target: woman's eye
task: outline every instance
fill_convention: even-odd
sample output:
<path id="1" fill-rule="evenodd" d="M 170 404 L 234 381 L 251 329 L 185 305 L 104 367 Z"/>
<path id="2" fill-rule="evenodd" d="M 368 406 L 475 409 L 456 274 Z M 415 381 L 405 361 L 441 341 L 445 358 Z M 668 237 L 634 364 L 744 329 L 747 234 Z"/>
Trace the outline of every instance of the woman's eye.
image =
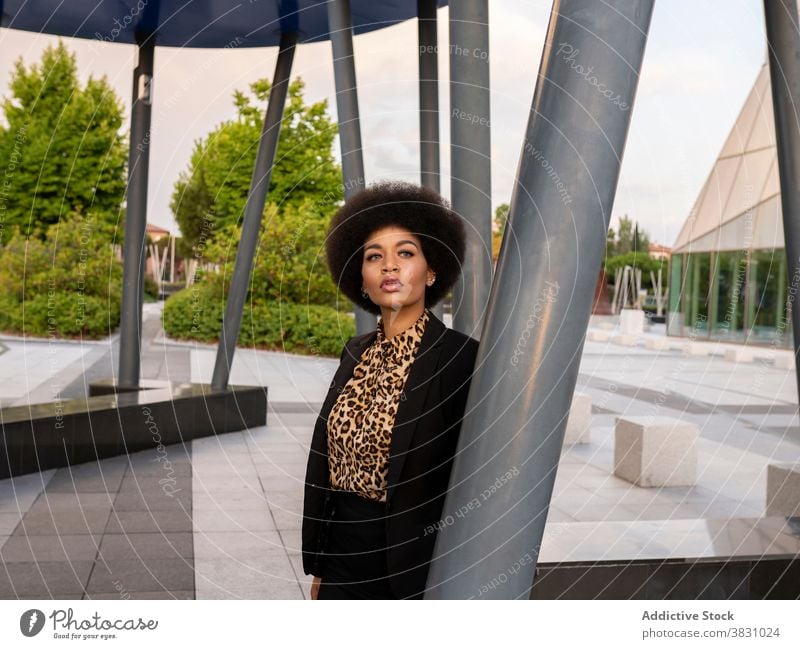
<path id="1" fill-rule="evenodd" d="M 403 256 L 407 258 L 414 256 L 413 251 L 406 250 L 398 251 L 398 255 Z M 367 261 L 372 261 L 381 257 L 380 253 L 373 253 L 366 256 L 365 259 Z"/>

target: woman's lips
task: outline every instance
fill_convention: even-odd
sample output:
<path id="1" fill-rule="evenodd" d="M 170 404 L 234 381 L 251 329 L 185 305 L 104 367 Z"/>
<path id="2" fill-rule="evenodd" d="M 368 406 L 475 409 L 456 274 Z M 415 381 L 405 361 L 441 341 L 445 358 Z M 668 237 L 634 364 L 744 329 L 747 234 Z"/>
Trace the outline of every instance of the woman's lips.
<path id="1" fill-rule="evenodd" d="M 385 280 L 381 285 L 381 289 L 386 292 L 395 292 L 399 291 L 402 287 L 402 283 L 398 280 Z"/>

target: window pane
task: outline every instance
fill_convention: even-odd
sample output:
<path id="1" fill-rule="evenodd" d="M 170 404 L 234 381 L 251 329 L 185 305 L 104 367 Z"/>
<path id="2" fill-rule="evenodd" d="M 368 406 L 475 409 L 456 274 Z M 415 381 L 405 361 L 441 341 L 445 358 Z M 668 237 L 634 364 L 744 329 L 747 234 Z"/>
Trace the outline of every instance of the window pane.
<path id="1" fill-rule="evenodd" d="M 681 306 L 682 302 L 682 292 L 683 266 L 685 255 L 672 255 L 670 261 L 669 302 L 667 322 L 668 335 L 682 335 L 683 323 L 683 314 Z"/>
<path id="2" fill-rule="evenodd" d="M 744 290 L 747 266 L 747 260 L 743 251 L 719 252 L 715 256 L 718 273 L 715 295 L 717 320 L 712 333 L 713 337 L 722 340 L 740 341 L 744 339 Z"/>
<path id="3" fill-rule="evenodd" d="M 783 283 L 781 273 L 785 273 L 784 259 L 785 255 L 784 250 L 757 250 L 752 253 L 750 267 L 750 281 L 754 282 L 750 289 L 750 294 L 753 301 L 750 309 L 752 322 L 751 335 L 754 342 L 770 342 L 775 339 L 778 320 L 779 297 L 779 292 Z"/>
<path id="4" fill-rule="evenodd" d="M 689 256 L 690 261 L 688 274 L 689 280 L 686 287 L 687 297 L 687 306 L 686 335 L 694 337 L 707 335 L 708 327 L 708 307 L 710 260 L 710 253 L 696 253 Z"/>

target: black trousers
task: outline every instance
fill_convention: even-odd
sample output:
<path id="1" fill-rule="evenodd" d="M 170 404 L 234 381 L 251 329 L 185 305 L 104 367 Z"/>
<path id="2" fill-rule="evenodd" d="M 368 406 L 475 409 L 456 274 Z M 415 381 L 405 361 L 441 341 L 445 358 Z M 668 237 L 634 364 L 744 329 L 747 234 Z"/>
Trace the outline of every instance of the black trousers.
<path id="1" fill-rule="evenodd" d="M 387 545 L 385 529 L 385 503 L 371 501 L 353 492 L 335 491 L 331 518 L 325 523 L 328 527 L 322 565 L 322 576 L 317 599 L 396 599 L 389 584 L 387 561 Z"/>

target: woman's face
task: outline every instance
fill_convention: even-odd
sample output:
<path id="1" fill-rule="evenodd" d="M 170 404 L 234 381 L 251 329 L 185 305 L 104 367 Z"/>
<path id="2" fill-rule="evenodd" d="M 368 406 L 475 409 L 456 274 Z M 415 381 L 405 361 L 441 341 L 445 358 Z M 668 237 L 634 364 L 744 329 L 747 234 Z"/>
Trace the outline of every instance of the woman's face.
<path id="1" fill-rule="evenodd" d="M 363 285 L 371 300 L 384 311 L 388 309 L 399 311 L 403 309 L 419 310 L 420 315 L 424 307 L 426 282 L 434 276 L 424 256 L 419 238 L 407 230 L 398 226 L 385 226 L 368 236 L 363 248 L 362 271 Z"/>

